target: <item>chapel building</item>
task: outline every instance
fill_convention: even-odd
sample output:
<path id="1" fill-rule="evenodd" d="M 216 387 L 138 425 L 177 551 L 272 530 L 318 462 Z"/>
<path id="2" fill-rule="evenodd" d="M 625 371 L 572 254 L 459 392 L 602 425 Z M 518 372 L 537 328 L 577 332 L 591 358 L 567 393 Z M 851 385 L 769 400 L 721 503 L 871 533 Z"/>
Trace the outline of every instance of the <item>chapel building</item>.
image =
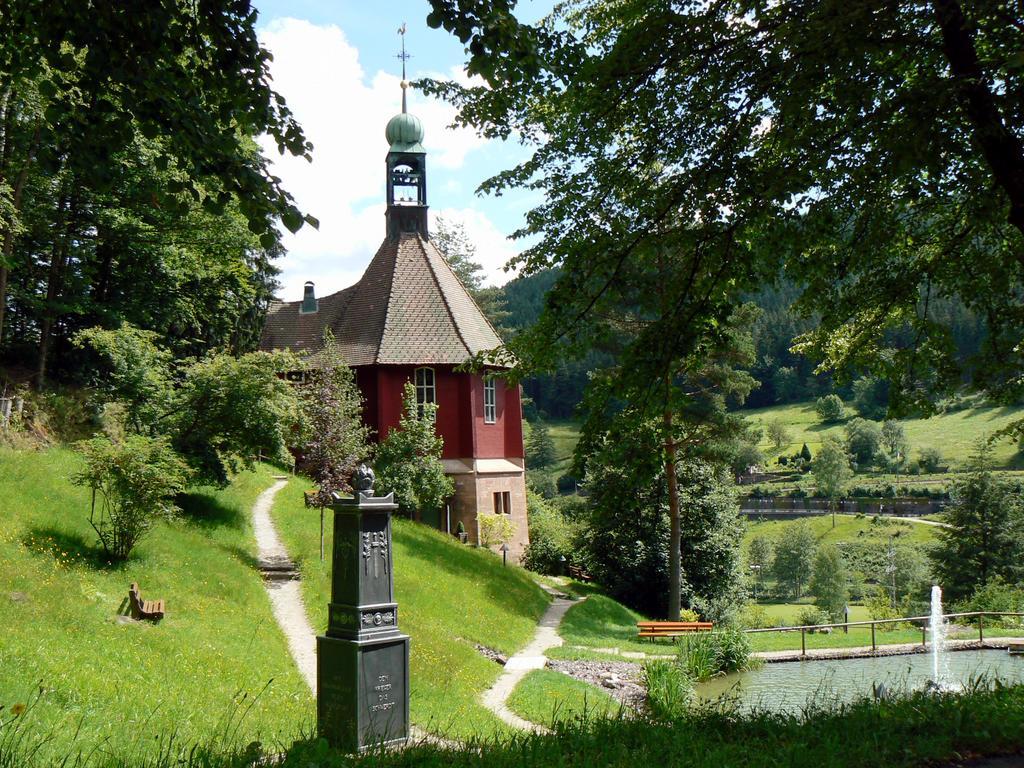
<path id="1" fill-rule="evenodd" d="M 486 515 L 507 515 L 516 529 L 507 553 L 512 561 L 519 561 L 528 540 L 520 389 L 487 371 L 500 372 L 498 365 L 476 374 L 455 369 L 475 356 L 501 346 L 503 341 L 430 239 L 427 214 L 426 159 L 421 121 L 407 112 L 404 81 L 402 111 L 388 122 L 385 134 L 390 147 L 386 157 L 387 201 L 385 238 L 359 281 L 349 288 L 317 299 L 312 282 L 307 282 L 302 300 L 270 304 L 259 349 L 314 354 L 321 348 L 324 330 L 330 328 L 343 359 L 352 368 L 364 400 L 364 420 L 380 440 L 400 423 L 404 383 L 414 383 L 418 403 L 437 404 L 436 432 L 443 438 L 443 463 L 456 491 L 440 513 L 420 521 L 454 534 L 461 522 L 472 543 L 479 543 L 479 520 Z"/>

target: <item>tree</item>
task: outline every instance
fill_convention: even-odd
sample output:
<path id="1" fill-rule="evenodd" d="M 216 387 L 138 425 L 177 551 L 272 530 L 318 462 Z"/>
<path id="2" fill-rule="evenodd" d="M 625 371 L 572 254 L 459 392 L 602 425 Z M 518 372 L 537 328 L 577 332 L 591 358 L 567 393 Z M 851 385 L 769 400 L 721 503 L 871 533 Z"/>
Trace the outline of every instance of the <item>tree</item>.
<path id="1" fill-rule="evenodd" d="M 766 434 L 773 444 L 776 450 L 781 450 L 782 446 L 788 443 L 791 439 L 791 435 L 784 422 L 780 419 L 776 418 L 769 421 L 766 427 Z"/>
<path id="2" fill-rule="evenodd" d="M 666 615 L 665 596 L 670 586 L 670 526 L 668 485 L 658 447 L 660 441 L 658 421 L 651 421 L 625 429 L 629 439 L 616 426 L 604 438 L 587 461 L 590 515 L 580 539 L 586 567 L 614 598 L 651 615 Z M 701 460 L 685 460 L 676 467 L 682 515 L 680 522 L 681 601 L 684 606 L 719 620 L 733 613 L 743 596 L 740 547 L 742 532 L 734 486 L 724 469 Z"/>
<path id="3" fill-rule="evenodd" d="M 800 383 L 798 375 L 794 368 L 786 366 L 782 366 L 775 371 L 772 377 L 772 383 L 776 394 L 776 403 L 788 403 L 798 398 Z"/>
<path id="4" fill-rule="evenodd" d="M 939 545 L 930 553 L 938 581 L 951 600 L 966 599 L 977 589 L 985 586 L 997 577 L 1016 583 L 1022 573 L 1024 518 L 1019 490 L 992 474 L 988 465 L 988 450 L 983 445 L 971 461 L 971 471 L 965 478 L 954 481 L 951 491 L 951 502 L 945 511 L 945 520 L 950 527 L 938 531 Z"/>
<path id="5" fill-rule="evenodd" d="M 368 442 L 370 430 L 362 421 L 363 401 L 352 370 L 346 364 L 329 329 L 325 329 L 320 350 L 312 363 L 307 363 L 305 383 L 299 388 L 302 470 L 316 482 L 317 489 L 312 501 L 315 506 L 324 507 L 332 503 L 334 493 L 350 493 L 352 472 L 369 456 Z"/>
<path id="6" fill-rule="evenodd" d="M 406 382 L 403 395 L 403 415 L 397 428 L 390 431 L 377 447 L 375 463 L 378 488 L 385 493 L 393 491 L 400 510 L 420 520 L 424 512 L 433 512 L 441 509 L 444 501 L 454 493 L 454 483 L 445 475 L 441 458 L 444 440 L 436 434 L 435 426 L 437 405 L 429 403 L 423 404 L 421 416 L 417 405 L 415 388 L 411 382 Z"/>
<path id="7" fill-rule="evenodd" d="M 755 582 L 759 586 L 765 573 L 771 569 L 772 559 L 773 552 L 771 542 L 767 537 L 758 535 L 751 540 L 748 550 L 747 557 L 748 566 L 755 572 Z"/>
<path id="8" fill-rule="evenodd" d="M 812 455 L 810 450 L 807 444 L 803 442 L 802 448 L 800 453 L 800 457 L 803 461 L 808 463 L 812 461 Z"/>
<path id="9" fill-rule="evenodd" d="M 808 590 L 815 596 L 815 605 L 827 613 L 832 621 L 843 621 L 844 611 L 849 599 L 848 580 L 845 566 L 839 551 L 832 545 L 819 548 L 814 558 L 813 569 Z"/>
<path id="10" fill-rule="evenodd" d="M 737 443 L 731 457 L 730 464 L 730 468 L 734 476 L 738 477 L 748 472 L 753 468 L 758 468 L 762 466 L 765 458 L 756 444 L 744 439 L 740 439 Z"/>
<path id="11" fill-rule="evenodd" d="M 860 467 L 869 467 L 878 453 L 881 442 L 881 432 L 877 423 L 860 418 L 854 418 L 845 425 L 847 448 L 849 452 Z"/>
<path id="12" fill-rule="evenodd" d="M 466 231 L 463 223 L 450 221 L 444 217 L 438 216 L 431 234 L 431 239 L 487 318 L 495 328 L 502 328 L 510 315 L 506 308 L 503 292 L 499 289 L 484 286 L 483 266 L 476 260 L 476 247 Z"/>
<path id="13" fill-rule="evenodd" d="M 816 458 L 812 461 L 812 469 L 817 493 L 829 499 L 830 507 L 832 511 L 832 527 L 835 528 L 835 507 L 838 500 L 845 493 L 847 485 L 853 476 L 853 472 L 850 466 L 849 457 L 841 444 L 838 440 L 829 436 L 824 440 Z"/>
<path id="14" fill-rule="evenodd" d="M 155 521 L 172 517 L 177 510 L 172 498 L 183 491 L 189 476 L 188 469 L 164 439 L 132 435 L 117 443 L 106 437 L 97 437 L 77 444 L 86 466 L 73 476 L 73 483 L 93 489 L 93 505 L 89 520 L 99 538 L 107 557 L 116 560 L 126 560 L 136 545 L 152 528 Z M 101 509 L 96 510 L 95 503 L 98 493 Z"/>
<path id="15" fill-rule="evenodd" d="M 538 419 L 530 424 L 530 432 L 525 443 L 524 448 L 526 455 L 526 464 L 529 469 L 541 469 L 552 466 L 556 460 L 555 446 L 547 424 Z"/>
<path id="16" fill-rule="evenodd" d="M 816 402 L 816 410 L 821 421 L 825 423 L 832 423 L 842 420 L 844 412 L 843 403 L 842 399 L 836 394 L 830 394 L 819 398 Z"/>
<path id="17" fill-rule="evenodd" d="M 1024 230 L 1024 73 L 1017 65 L 1019 26 L 1003 2 L 896 1 L 880 9 L 874 1 L 747 4 L 738 0 L 670 6 L 656 0 L 591 0 L 559 5 L 554 18 L 530 26 L 517 21 L 513 3 L 482 0 L 431 0 L 430 25 L 445 27 L 467 46 L 469 71 L 486 81 L 478 86 L 430 82 L 427 89 L 456 103 L 460 122 L 471 123 L 487 136 L 521 136 L 535 148 L 522 164 L 484 183 L 484 192 L 525 186 L 546 193 L 521 234 L 540 237 L 522 256 L 527 272 L 557 263 L 563 270 L 534 340 L 575 337 L 609 297 L 629 286 L 620 281 L 624 269 L 649 244 L 659 244 L 684 221 L 700 230 L 704 250 L 723 266 L 698 316 L 720 318 L 726 303 L 785 272 L 802 286 L 801 310 L 820 313 L 821 323 L 801 341 L 830 368 L 873 368 L 891 387 L 894 411 L 915 404 L 934 408 L 934 392 L 957 386 L 964 362 L 953 356 L 948 325 L 930 311 L 932 296 L 957 296 L 995 321 L 975 385 L 989 383 L 1009 395 L 1019 384 L 1019 340 L 1022 234 Z M 692 334 L 675 334 L 675 316 L 661 321 L 661 334 L 686 347 Z M 539 344 L 530 357 L 550 352 Z"/>
<path id="18" fill-rule="evenodd" d="M 297 360 L 288 353 L 249 353 L 236 358 L 226 353 L 212 353 L 201 358 L 172 360 L 169 352 L 156 344 L 155 335 L 127 325 L 117 330 L 88 329 L 76 335 L 75 344 L 96 354 L 105 369 L 98 382 L 105 397 L 123 406 L 131 433 L 165 439 L 202 482 L 225 484 L 231 473 L 251 464 L 259 453 L 274 459 L 291 461 L 287 452 L 288 434 L 298 418 L 296 394 L 281 375 L 300 366 Z"/>
<path id="19" fill-rule="evenodd" d="M 881 443 L 892 462 L 897 466 L 904 464 L 908 458 L 908 445 L 903 425 L 898 421 L 890 419 L 883 422 L 881 429 Z"/>
<path id="20" fill-rule="evenodd" d="M 811 575 L 817 544 L 817 540 L 806 521 L 800 521 L 784 536 L 778 538 L 774 545 L 775 554 L 771 571 L 781 587 L 794 597 L 799 598 Z"/>
<path id="21" fill-rule="evenodd" d="M 866 419 L 877 420 L 884 417 L 888 408 L 889 388 L 886 382 L 873 376 L 864 376 L 854 381 L 852 386 L 854 407 L 860 416 Z"/>
<path id="22" fill-rule="evenodd" d="M 153 0 L 143 13 L 125 15 L 116 6 L 86 6 L 70 1 L 14 0 L 0 9 L 0 25 L 5 31 L 0 43 L 0 108 L 5 116 L 0 125 L 0 304 L 0 344 L 4 339 L 13 241 L 22 226 L 26 180 L 37 169 L 64 168 L 83 187 L 98 193 L 117 188 L 117 179 L 110 171 L 110 158 L 131 145 L 137 135 L 159 142 L 154 163 L 179 173 L 168 195 L 153 195 L 152 204 L 169 209 L 180 205 L 179 193 L 216 214 L 233 201 L 267 247 L 276 242 L 273 218 L 292 231 L 315 219 L 302 216 L 251 142 L 252 137 L 268 135 L 282 152 L 308 157 L 311 149 L 281 96 L 270 88 L 269 53 L 260 46 L 255 29 L 257 15 L 248 2 L 217 2 L 201 7 L 169 0 Z M 69 195 L 64 206 L 70 212 L 74 198 Z"/>

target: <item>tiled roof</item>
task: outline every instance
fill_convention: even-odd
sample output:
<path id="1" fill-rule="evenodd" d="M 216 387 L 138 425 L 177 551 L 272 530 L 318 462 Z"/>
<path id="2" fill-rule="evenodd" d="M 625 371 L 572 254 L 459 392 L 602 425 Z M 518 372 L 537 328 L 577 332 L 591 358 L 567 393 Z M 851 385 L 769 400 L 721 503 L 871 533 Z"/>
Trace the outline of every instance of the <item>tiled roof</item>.
<path id="1" fill-rule="evenodd" d="M 378 364 L 460 364 L 478 353 L 500 347 L 502 341 L 462 284 L 433 244 L 416 234 L 403 233 L 398 240 L 385 240 L 358 283 L 341 291 L 319 299 L 318 313 L 300 314 L 300 302 L 273 302 L 269 308 L 260 343 L 260 350 L 287 349 L 297 352 L 314 352 L 319 349 L 324 327 L 330 327 L 346 362 L 351 366 Z"/>

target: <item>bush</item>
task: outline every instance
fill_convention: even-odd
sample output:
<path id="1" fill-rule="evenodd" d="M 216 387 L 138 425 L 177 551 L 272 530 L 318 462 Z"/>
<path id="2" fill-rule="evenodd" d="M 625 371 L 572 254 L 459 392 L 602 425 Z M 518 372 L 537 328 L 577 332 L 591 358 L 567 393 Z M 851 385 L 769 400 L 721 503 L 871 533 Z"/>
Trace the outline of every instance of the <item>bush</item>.
<path id="1" fill-rule="evenodd" d="M 823 610 L 814 606 L 807 606 L 798 613 L 796 621 L 798 626 L 806 626 L 827 624 L 832 623 L 832 618 Z"/>
<path id="2" fill-rule="evenodd" d="M 837 394 L 831 394 L 819 398 L 816 402 L 816 410 L 822 422 L 829 423 L 840 421 L 843 417 L 844 412 L 843 401 Z"/>
<path id="3" fill-rule="evenodd" d="M 504 515 L 478 513 L 480 544 L 485 547 L 496 546 L 506 542 L 514 536 L 516 528 L 514 524 L 508 516 Z"/>
<path id="4" fill-rule="evenodd" d="M 935 473 L 942 464 L 943 458 L 940 450 L 935 447 L 927 447 L 920 450 L 917 463 L 923 472 Z"/>
<path id="5" fill-rule="evenodd" d="M 527 500 L 530 541 L 523 556 L 523 565 L 528 569 L 537 573 L 560 575 L 563 564 L 561 557 L 567 561 L 572 560 L 580 524 L 568 521 L 562 512 L 533 493 L 528 493 Z"/>
<path id="6" fill-rule="evenodd" d="M 693 695 L 693 681 L 680 666 L 669 661 L 658 660 L 645 663 L 643 669 L 645 686 L 647 690 L 647 705 L 651 715 L 658 720 L 675 720 L 685 715 Z"/>
<path id="7" fill-rule="evenodd" d="M 552 476 L 547 473 L 536 471 L 529 471 L 527 474 L 527 484 L 530 490 L 536 494 L 546 499 L 551 499 L 558 495 L 558 490 Z"/>
<path id="8" fill-rule="evenodd" d="M 84 457 L 86 466 L 73 477 L 73 483 L 94 489 L 99 499 L 99 512 L 93 506 L 89 519 L 108 557 L 115 560 L 127 559 L 134 547 L 152 527 L 156 520 L 173 516 L 177 509 L 171 499 L 185 489 L 189 470 L 165 440 L 134 435 L 117 444 L 106 437 L 99 437 L 79 443 L 78 447 Z"/>
<path id="9" fill-rule="evenodd" d="M 769 628 L 773 626 L 773 623 L 764 607 L 755 603 L 750 603 L 745 607 L 741 613 L 740 620 L 741 626 L 748 629 L 754 629 Z"/>
<path id="10" fill-rule="evenodd" d="M 959 607 L 964 612 L 982 611 L 1003 612 L 1024 612 L 1024 588 L 1016 584 L 1010 584 L 998 577 L 984 586 L 978 588 L 968 600 Z M 986 616 L 985 623 L 997 622 L 1001 625 L 1010 626 L 1019 626 L 1022 622 L 1021 617 L 1003 617 L 997 620 Z"/>
<path id="11" fill-rule="evenodd" d="M 721 631 L 698 633 L 688 636 L 679 651 L 679 662 L 683 670 L 694 680 L 703 681 L 719 674 L 725 674 L 750 669 L 757 662 L 751 657 L 752 646 L 748 635 L 737 628 L 730 627 Z"/>

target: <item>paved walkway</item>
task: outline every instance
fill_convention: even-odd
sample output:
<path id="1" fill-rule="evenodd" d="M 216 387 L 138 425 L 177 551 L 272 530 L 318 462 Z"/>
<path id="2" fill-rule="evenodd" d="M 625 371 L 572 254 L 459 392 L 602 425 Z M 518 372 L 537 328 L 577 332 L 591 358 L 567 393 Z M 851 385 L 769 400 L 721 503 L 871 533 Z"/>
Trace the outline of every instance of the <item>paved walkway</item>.
<path id="1" fill-rule="evenodd" d="M 270 598 L 275 619 L 286 637 L 289 649 L 302 676 L 315 697 L 316 693 L 316 644 L 315 633 L 306 613 L 301 595 L 300 583 L 295 567 L 277 534 L 270 515 L 274 497 L 287 483 L 287 479 L 279 479 L 276 483 L 260 494 L 252 510 L 252 518 L 258 549 L 259 566 L 264 576 L 266 589 Z"/>
<path id="2" fill-rule="evenodd" d="M 542 669 L 546 666 L 547 660 L 545 653 L 548 649 L 563 645 L 563 640 L 558 634 L 557 630 L 569 607 L 581 601 L 556 597 L 540 619 L 538 627 L 531 642 L 522 650 L 508 659 L 502 673 L 492 687 L 482 695 L 482 704 L 507 724 L 518 729 L 546 732 L 544 727 L 528 721 L 513 713 L 506 705 L 507 700 L 516 686 L 531 670 Z M 553 591 L 541 585 L 547 591 Z"/>

